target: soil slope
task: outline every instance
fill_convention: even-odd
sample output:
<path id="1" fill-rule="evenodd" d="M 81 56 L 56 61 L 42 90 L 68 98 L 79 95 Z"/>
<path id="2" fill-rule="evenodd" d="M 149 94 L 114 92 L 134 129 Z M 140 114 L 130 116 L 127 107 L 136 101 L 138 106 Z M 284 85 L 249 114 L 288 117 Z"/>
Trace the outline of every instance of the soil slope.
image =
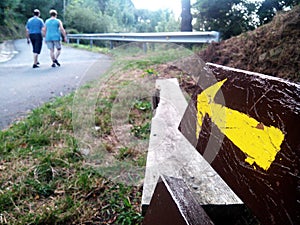
<path id="1" fill-rule="evenodd" d="M 296 82 L 300 82 L 300 16 L 300 4 L 287 12 L 281 12 L 276 15 L 271 22 L 254 30 L 220 42 L 209 45 L 206 50 L 199 52 L 200 57 L 206 62 L 210 62 L 218 64 L 265 74 L 284 78 Z"/>

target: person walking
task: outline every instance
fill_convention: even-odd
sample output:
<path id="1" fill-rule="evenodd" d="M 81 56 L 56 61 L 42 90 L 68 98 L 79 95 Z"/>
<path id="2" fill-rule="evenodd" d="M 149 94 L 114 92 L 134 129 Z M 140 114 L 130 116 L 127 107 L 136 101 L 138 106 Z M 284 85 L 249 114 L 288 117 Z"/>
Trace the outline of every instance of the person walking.
<path id="1" fill-rule="evenodd" d="M 40 53 L 41 52 L 43 39 L 42 34 L 42 30 L 44 27 L 44 23 L 43 19 L 39 18 L 40 14 L 40 11 L 37 9 L 36 8 L 33 12 L 33 17 L 29 18 L 26 24 L 26 35 L 28 45 L 31 42 L 33 49 L 34 59 L 33 68 L 38 68 L 39 66 L 38 56 Z"/>
<path id="2" fill-rule="evenodd" d="M 45 40 L 48 48 L 50 51 L 50 57 L 52 61 L 52 67 L 60 66 L 60 63 L 58 62 L 58 58 L 61 53 L 61 47 L 62 49 L 61 40 L 61 36 L 62 34 L 65 42 L 67 41 L 66 32 L 61 21 L 62 20 L 57 19 L 57 11 L 53 9 L 51 9 L 49 13 L 50 13 L 50 18 L 45 21 L 45 25 L 43 31 L 45 36 Z M 56 53 L 55 51 L 56 48 Z"/>

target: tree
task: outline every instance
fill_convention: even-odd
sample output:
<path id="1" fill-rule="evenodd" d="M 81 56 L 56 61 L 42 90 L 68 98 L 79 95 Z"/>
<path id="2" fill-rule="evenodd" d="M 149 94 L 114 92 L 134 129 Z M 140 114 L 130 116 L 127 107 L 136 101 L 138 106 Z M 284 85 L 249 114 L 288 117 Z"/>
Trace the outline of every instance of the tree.
<path id="1" fill-rule="evenodd" d="M 74 32 L 85 33 L 99 33 L 108 32 L 109 28 L 109 24 L 115 24 L 113 20 L 108 18 L 102 14 L 100 10 L 98 10 L 97 5 L 95 1 L 91 2 L 91 0 L 88 5 L 86 0 L 85 2 L 74 1 L 69 4 L 68 5 L 66 11 L 66 23 L 65 21 L 66 27 L 71 30 L 70 31 Z"/>
<path id="2" fill-rule="evenodd" d="M 221 32 L 221 36 L 223 39 L 227 39 L 233 36 L 239 35 L 240 33 L 255 29 L 257 27 L 270 21 L 274 16 L 276 12 L 281 10 L 290 8 L 298 4 L 299 4 L 300 0 L 264 0 L 263 2 L 250 0 L 199 0 L 192 6 L 196 13 L 194 15 L 196 19 L 196 23 L 193 29 L 205 31 L 213 30 Z"/>
<path id="3" fill-rule="evenodd" d="M 77 32 L 83 33 L 110 32 L 151 32 L 178 31 L 180 26 L 179 21 L 176 21 L 174 16 L 171 11 L 165 10 L 150 11 L 148 10 L 137 10 L 131 0 L 45 0 L 0 0 L 0 39 L 4 39 L 18 37 L 24 37 L 24 27 L 27 19 L 31 17 L 34 9 L 37 8 L 41 11 L 41 18 L 45 20 L 49 17 L 49 10 L 53 8 L 58 11 L 58 18 L 62 20 L 68 32 L 76 33 Z"/>
<path id="4" fill-rule="evenodd" d="M 245 0 L 198 0 L 193 6 L 196 12 L 194 16 L 196 17 L 196 23 L 194 26 L 195 29 L 205 31 L 212 31 L 212 30 L 221 32 L 221 38 L 226 39 L 239 34 L 248 30 L 253 30 L 256 26 L 251 15 L 255 14 L 256 7 L 256 3 Z"/>
<path id="5" fill-rule="evenodd" d="M 292 7 L 297 5 L 300 4 L 300 0 L 281 0 L 283 1 L 275 0 L 266 0 L 264 1 L 263 1 L 257 13 L 259 17 L 259 20 L 261 25 L 270 22 L 275 15 L 277 11 L 280 11 L 284 9 L 285 8 Z"/>
<path id="6" fill-rule="evenodd" d="M 192 22 L 191 7 L 190 0 L 181 0 L 181 4 L 182 8 L 181 17 L 182 18 L 181 23 L 181 32 L 188 31 L 192 31 L 193 27 L 192 26 Z"/>
<path id="7" fill-rule="evenodd" d="M 41 12 L 41 17 L 44 19 L 49 17 L 49 11 L 52 7 L 58 11 L 60 17 L 63 16 L 63 0 L 21 0 L 0 0 L 0 39 L 7 39 L 24 37 L 24 27 L 27 20 L 29 18 L 33 15 L 33 9 L 38 8 Z"/>
<path id="8" fill-rule="evenodd" d="M 180 27 L 179 21 L 177 21 L 175 20 L 175 16 L 173 12 L 167 9 L 163 9 L 165 10 L 158 10 L 162 12 L 160 14 L 160 20 L 158 21 L 156 26 L 155 29 L 156 32 L 166 32 L 179 31 Z"/>
<path id="9" fill-rule="evenodd" d="M 49 11 L 50 9 L 54 9 L 57 10 L 59 17 L 62 17 L 63 15 L 63 1 L 61 0 L 51 0 L 53 1 L 45 0 L 22 0 L 18 6 L 17 10 L 15 11 L 22 15 L 27 19 L 33 15 L 33 10 L 35 9 L 39 9 L 41 13 L 41 18 L 45 19 L 49 17 Z"/>
<path id="10" fill-rule="evenodd" d="M 152 11 L 145 9 L 137 9 L 135 12 L 135 24 L 136 32 L 159 32 L 174 31 L 178 31 L 179 29 L 179 23 L 175 21 L 175 18 L 173 13 L 167 10 L 162 10 Z"/>
<path id="11" fill-rule="evenodd" d="M 8 0 L 4 1 L 0 1 L 0 26 L 2 26 L 6 24 L 10 18 L 12 18 L 17 14 L 13 11 L 18 7 L 19 3 L 19 0 L 16 1 L 12 0 Z"/>
<path id="12" fill-rule="evenodd" d="M 135 9 L 133 3 L 129 0 L 110 0 L 107 6 L 107 9 L 104 14 L 106 14 L 111 17 L 115 19 L 116 19 L 118 26 L 117 31 L 120 32 L 128 32 L 133 30 L 135 26 Z"/>
<path id="13" fill-rule="evenodd" d="M 109 0 L 98 0 L 99 7 L 102 13 L 103 14 L 104 14 L 108 6 Z"/>

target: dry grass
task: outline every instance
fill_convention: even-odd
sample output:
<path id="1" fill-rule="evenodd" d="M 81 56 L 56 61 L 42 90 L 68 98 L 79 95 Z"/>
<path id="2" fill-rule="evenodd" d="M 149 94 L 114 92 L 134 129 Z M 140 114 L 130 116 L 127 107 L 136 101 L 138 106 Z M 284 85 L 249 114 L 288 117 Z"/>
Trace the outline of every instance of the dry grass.
<path id="1" fill-rule="evenodd" d="M 122 60 L 130 60 L 125 63 L 118 64 L 118 69 L 111 70 L 104 80 L 93 82 L 82 87 L 80 92 L 74 93 L 46 104 L 40 108 L 34 110 L 28 117 L 17 122 L 7 129 L 0 132 L 0 224 L 140 224 L 142 219 L 140 204 L 144 172 L 152 111 L 150 102 L 154 91 L 154 81 L 159 78 L 170 77 L 177 77 L 183 85 L 185 80 L 192 80 L 183 70 L 172 63 L 164 63 L 169 60 L 165 57 L 156 60 L 150 52 L 149 58 L 136 55 Z M 94 109 L 92 126 L 87 127 L 83 120 L 78 125 L 73 121 L 78 116 L 84 116 L 88 109 L 81 110 L 80 114 L 74 106 L 76 100 L 88 102 L 87 97 L 97 97 Z"/>

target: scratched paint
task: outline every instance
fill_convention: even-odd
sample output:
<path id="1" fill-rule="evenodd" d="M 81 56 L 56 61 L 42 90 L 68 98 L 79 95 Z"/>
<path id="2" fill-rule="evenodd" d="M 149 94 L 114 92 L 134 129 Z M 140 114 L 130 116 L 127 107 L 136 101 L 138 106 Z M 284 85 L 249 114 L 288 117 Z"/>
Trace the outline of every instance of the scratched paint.
<path id="1" fill-rule="evenodd" d="M 201 129 L 203 120 L 205 115 L 208 114 L 214 124 L 219 128 L 221 132 L 229 138 L 240 150 L 246 154 L 246 158 L 245 161 L 251 165 L 255 162 L 260 167 L 265 170 L 268 170 L 270 166 L 275 159 L 276 155 L 280 150 L 280 147 L 284 139 L 284 135 L 280 129 L 272 126 L 265 126 L 264 124 L 249 116 L 236 110 L 233 110 L 222 105 L 214 102 L 214 97 L 226 81 L 226 79 L 220 81 L 206 89 L 203 92 L 197 96 L 197 120 L 198 122 L 196 132 L 198 138 Z"/>

